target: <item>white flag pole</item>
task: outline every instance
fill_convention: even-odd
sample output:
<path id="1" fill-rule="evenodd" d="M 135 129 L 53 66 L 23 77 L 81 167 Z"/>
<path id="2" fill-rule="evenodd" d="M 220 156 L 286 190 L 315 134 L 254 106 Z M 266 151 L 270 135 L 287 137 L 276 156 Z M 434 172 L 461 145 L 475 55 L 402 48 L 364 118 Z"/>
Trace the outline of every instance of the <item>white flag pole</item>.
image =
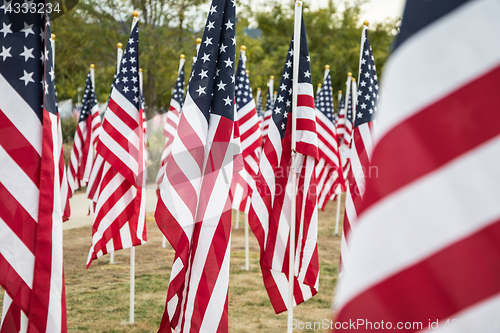
<path id="1" fill-rule="evenodd" d="M 92 87 L 94 90 L 95 92 L 95 66 L 96 65 L 92 64 L 90 66 L 90 75 L 91 79 Z"/>
<path id="2" fill-rule="evenodd" d="M 352 116 L 353 114 L 352 125 L 351 144 L 352 146 L 353 139 L 354 127 L 355 125 L 356 115 L 357 97 L 358 99 L 357 92 L 357 87 L 355 78 L 352 78 L 351 87 L 352 92 L 351 97 L 352 95 L 352 102 L 351 100 L 352 106 Z"/>
<path id="3" fill-rule="evenodd" d="M 135 293 L 135 248 L 133 245 L 130 249 L 130 306 L 129 323 L 132 324 L 134 323 Z M 133 15 L 133 19 L 131 31 L 138 22 L 138 12 L 134 10 Z M 142 84 L 142 71 L 143 70 L 139 69 L 139 88 L 142 93 Z M 120 62 L 121 60 L 121 54 L 120 56 Z M 142 119 L 138 120 L 141 121 Z M 139 102 L 142 103 L 142 101 Z"/>
<path id="4" fill-rule="evenodd" d="M 197 56 L 193 57 L 193 66 L 195 62 L 196 62 L 198 54 L 202 40 L 201 38 L 197 38 L 196 41 L 196 55 Z"/>
<path id="5" fill-rule="evenodd" d="M 289 268 L 288 307 L 288 315 L 287 332 L 291 333 L 293 331 L 292 327 L 293 317 L 294 295 L 295 258 L 295 234 L 296 212 L 296 192 L 297 174 L 295 169 L 294 171 L 297 156 L 296 149 L 296 127 L 297 113 L 298 85 L 300 52 L 302 12 L 302 1 L 295 1 L 294 35 L 293 52 L 293 75 L 292 88 L 293 92 L 292 97 L 292 120 L 291 143 L 291 164 L 292 168 L 291 173 L 291 207 L 289 249 Z"/>
<path id="6" fill-rule="evenodd" d="M 116 74 L 117 76 L 120 69 L 121 60 L 123 55 L 122 44 L 123 43 L 117 43 L 117 57 L 116 70 Z M 115 264 L 114 255 L 114 251 L 110 252 L 110 264 Z"/>
<path id="7" fill-rule="evenodd" d="M 270 76 L 270 79 L 268 83 L 268 87 L 270 92 L 269 94 L 270 98 L 274 101 L 274 76 Z"/>
<path id="8" fill-rule="evenodd" d="M 55 34 L 51 34 L 51 41 L 52 55 L 53 53 L 52 60 L 52 64 L 54 68 L 55 65 L 55 39 L 56 35 Z"/>

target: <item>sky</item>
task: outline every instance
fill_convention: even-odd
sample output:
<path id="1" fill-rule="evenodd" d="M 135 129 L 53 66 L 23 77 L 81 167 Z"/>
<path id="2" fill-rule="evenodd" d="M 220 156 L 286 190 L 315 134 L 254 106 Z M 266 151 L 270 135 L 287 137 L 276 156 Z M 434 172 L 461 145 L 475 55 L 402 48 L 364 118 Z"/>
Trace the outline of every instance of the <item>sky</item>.
<path id="1" fill-rule="evenodd" d="M 371 0 L 361 7 L 363 11 L 361 17 L 362 21 L 367 20 L 370 22 L 381 22 L 388 18 L 402 17 L 401 16 L 404 8 L 405 0 Z M 327 3 L 327 0 L 306 0 L 310 5 L 314 9 L 318 8 L 325 7 Z"/>
<path id="2" fill-rule="evenodd" d="M 360 24 L 366 20 L 367 20 L 372 24 L 382 22 L 388 18 L 392 18 L 401 17 L 404 9 L 405 0 L 370 0 L 362 6 L 362 12 L 360 18 Z M 201 30 L 206 20 L 206 13 L 209 9 L 210 3 L 208 2 L 200 7 L 203 11 L 204 14 L 200 15 L 195 22 L 195 26 Z M 319 8 L 326 8 L 328 0 L 303 0 L 303 2 L 307 2 L 312 9 L 315 10 Z M 242 0 L 243 3 L 250 3 L 253 9 L 257 10 L 259 6 L 267 1 L 265 0 Z M 281 0 L 284 4 L 289 3 L 294 0 Z M 333 0 L 336 4 L 340 3 L 340 0 Z M 343 7 L 339 5 L 339 10 L 342 11 Z M 198 15 L 202 12 L 197 11 Z"/>
<path id="3" fill-rule="evenodd" d="M 390 18 L 401 17 L 404 8 L 405 0 L 371 0 L 361 7 L 363 11 L 361 17 L 361 21 L 367 20 L 370 22 L 376 23 L 384 21 L 386 18 Z M 312 10 L 326 7 L 328 0 L 304 0 L 304 2 L 308 3 Z M 262 0 L 250 0 L 254 8 L 264 1 Z M 289 2 L 292 0 L 283 0 L 283 3 Z M 338 3 L 340 1 L 334 1 L 334 3 Z M 341 6 L 338 8 L 342 10 Z"/>

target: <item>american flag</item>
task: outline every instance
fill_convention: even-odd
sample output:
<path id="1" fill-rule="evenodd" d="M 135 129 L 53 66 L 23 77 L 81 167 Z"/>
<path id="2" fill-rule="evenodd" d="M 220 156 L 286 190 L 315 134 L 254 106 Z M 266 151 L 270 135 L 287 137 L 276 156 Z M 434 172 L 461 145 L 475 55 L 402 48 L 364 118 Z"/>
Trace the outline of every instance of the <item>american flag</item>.
<path id="1" fill-rule="evenodd" d="M 145 220 L 145 193 L 144 172 L 145 168 L 143 119 L 139 86 L 139 42 L 138 23 L 135 17 L 131 33 L 121 61 L 120 67 L 114 81 L 102 127 L 97 143 L 97 156 L 94 163 L 91 178 L 95 177 L 96 190 L 92 198 L 95 203 L 95 209 L 92 233 L 92 242 L 87 261 L 87 267 L 96 259 L 105 254 L 122 249 L 146 243 L 147 239 Z"/>
<path id="2" fill-rule="evenodd" d="M 255 187 L 255 179 L 259 171 L 259 164 L 262 142 L 262 135 L 257 111 L 245 65 L 246 59 L 245 52 L 242 46 L 242 49 L 236 73 L 236 84 L 235 89 L 237 114 L 238 118 L 237 123 L 239 130 L 244 167 L 239 173 L 239 177 L 234 178 L 239 180 L 238 185 L 244 188 L 242 191 L 237 190 L 233 199 L 233 208 L 241 211 L 248 212 L 250 195 Z M 241 191 L 243 195 L 241 197 L 238 195 Z"/>
<path id="3" fill-rule="evenodd" d="M 339 322 L 359 317 L 374 322 L 385 321 L 411 323 L 421 323 L 420 327 L 413 325 L 411 331 L 439 329 L 457 332 L 476 331 L 497 327 L 500 308 L 500 272 L 498 263 L 500 259 L 500 187 L 500 128 L 498 118 L 500 108 L 494 97 L 500 94 L 500 45 L 496 42 L 500 3 L 495 0 L 474 1 L 407 1 L 401 28 L 394 45 L 394 50 L 384 68 L 383 94 L 380 99 L 376 141 L 371 161 L 378 170 L 378 177 L 368 178 L 356 230 L 350 239 L 350 263 L 336 298 Z"/>
<path id="4" fill-rule="evenodd" d="M 162 182 L 165 171 L 164 167 L 171 151 L 173 139 L 177 132 L 180 114 L 184 100 L 185 78 L 185 59 L 184 55 L 181 55 L 180 64 L 177 78 L 169 109 L 167 113 L 166 121 L 164 127 L 164 134 L 166 137 L 164 149 L 161 158 L 160 167 L 158 172 L 156 181 L 158 185 Z"/>
<path id="5" fill-rule="evenodd" d="M 295 166 L 291 166 L 292 94 L 293 39 L 287 56 L 269 129 L 268 138 L 264 145 L 264 151 L 260 164 L 260 173 L 257 182 L 257 189 L 252 196 L 252 203 L 249 214 L 249 223 L 259 243 L 261 254 L 260 262 L 265 286 L 276 313 L 287 311 L 288 295 L 289 245 L 291 200 L 295 199 L 297 203 L 296 220 L 295 277 L 294 300 L 295 304 L 299 304 L 317 293 L 319 274 L 319 268 L 317 246 L 317 212 L 316 181 L 314 168 L 318 154 L 318 149 L 313 92 L 308 48 L 304 22 L 302 21 L 299 64 L 297 122 L 297 162 Z M 298 172 L 298 189 L 296 198 L 291 198 L 291 172 Z"/>
<path id="6" fill-rule="evenodd" d="M 98 132 L 101 126 L 101 121 L 95 91 L 92 83 L 90 70 L 87 77 L 81 109 L 76 130 L 68 168 L 68 181 L 72 195 L 78 189 L 88 183 L 94 157 L 94 149 L 98 136 Z"/>
<path id="7" fill-rule="evenodd" d="M 262 128 L 263 126 L 262 135 L 263 139 L 263 143 L 264 145 L 267 138 L 269 125 L 272 121 L 272 115 L 274 108 L 274 103 L 275 103 L 273 90 L 274 82 L 274 76 L 271 76 L 271 77 L 267 85 L 268 87 L 268 91 L 266 97 L 266 103 L 264 111 L 264 118 Z"/>
<path id="8" fill-rule="evenodd" d="M 325 69 L 325 76 L 322 87 L 317 96 L 317 102 L 315 102 L 318 139 L 318 150 L 320 159 L 315 168 L 317 182 L 318 204 L 321 209 L 325 208 L 326 204 L 333 195 L 340 193 L 345 190 L 344 179 L 341 166 L 336 129 L 334 124 L 335 118 L 334 113 L 333 98 L 331 86 L 331 79 L 329 67 Z"/>
<path id="9" fill-rule="evenodd" d="M 60 169 L 61 151 L 61 137 L 57 107 L 50 20 L 47 15 L 33 14 L 7 14 L 6 5 L 3 1 L 0 10 L 0 42 L 2 50 L 0 54 L 0 125 L 0 198 L 0 285 L 5 291 L 0 331 L 5 332 L 66 332 L 66 309 L 63 268 L 62 210 L 61 203 L 65 198 L 61 196 L 61 183 L 63 175 Z"/>
<path id="10" fill-rule="evenodd" d="M 377 105 L 379 85 L 372 51 L 368 37 L 368 30 L 366 25 L 364 25 L 363 32 L 363 38 L 359 77 L 360 77 L 357 106 L 355 116 L 355 126 L 353 132 L 353 139 L 350 152 L 350 167 L 348 175 L 348 186 L 346 194 L 345 211 L 341 247 L 340 273 L 342 274 L 349 264 L 349 248 L 348 239 L 349 235 L 355 226 L 357 216 L 363 202 L 362 197 L 365 188 L 366 180 L 374 170 L 371 166 L 370 159 L 373 149 L 373 145 L 372 138 L 373 134 L 374 122 L 377 112 Z"/>
<path id="11" fill-rule="evenodd" d="M 232 180 L 234 155 L 239 154 L 239 146 L 234 143 L 235 133 L 235 27 L 235 2 L 228 0 L 214 0 L 211 4 L 196 62 L 193 67 L 185 101 L 178 125 L 178 133 L 172 144 L 172 153 L 167 162 L 165 176 L 161 184 L 155 216 L 158 226 L 174 248 L 175 254 L 167 295 L 166 305 L 159 332 L 223 332 L 228 330 L 228 300 L 231 212 L 230 188 Z"/>

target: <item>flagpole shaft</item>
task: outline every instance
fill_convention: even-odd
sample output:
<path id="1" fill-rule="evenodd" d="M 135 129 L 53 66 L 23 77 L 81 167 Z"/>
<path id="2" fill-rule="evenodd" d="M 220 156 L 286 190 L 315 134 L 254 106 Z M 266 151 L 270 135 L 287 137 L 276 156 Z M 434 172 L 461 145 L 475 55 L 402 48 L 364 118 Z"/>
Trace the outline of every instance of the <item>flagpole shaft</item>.
<path id="1" fill-rule="evenodd" d="M 293 92 L 292 97 L 292 121 L 291 144 L 292 159 L 291 160 L 291 208 L 289 250 L 289 272 L 288 277 L 289 281 L 288 296 L 288 311 L 287 332 L 290 333 L 294 330 L 292 328 L 293 316 L 294 294 L 295 257 L 295 235 L 296 213 L 296 192 L 297 174 L 294 169 L 296 158 L 296 127 L 297 111 L 298 89 L 298 84 L 300 56 L 301 29 L 302 15 L 302 1 L 295 1 L 295 8 L 294 31 L 293 56 L 293 75 L 292 88 Z"/>
<path id="2" fill-rule="evenodd" d="M 120 65 L 123 54 L 123 50 L 121 49 L 121 45 L 120 43 L 120 47 L 117 48 L 117 62 L 116 69 L 117 75 L 120 69 Z"/>
<path id="3" fill-rule="evenodd" d="M 245 270 L 249 271 L 249 230 L 248 215 L 249 214 L 245 213 Z"/>
<path id="4" fill-rule="evenodd" d="M 130 249 L 130 310 L 129 323 L 132 324 L 134 323 L 134 307 L 135 285 L 135 248 L 133 245 Z"/>
<path id="5" fill-rule="evenodd" d="M 55 65 L 55 36 L 53 33 L 51 36 L 51 40 L 52 56 L 52 64 L 54 68 Z"/>
<path id="6" fill-rule="evenodd" d="M 342 196 L 342 193 L 339 193 L 337 197 L 337 203 L 336 218 L 335 231 L 335 235 L 338 235 L 339 224 L 340 210 L 340 204 Z"/>
<path id="7" fill-rule="evenodd" d="M 163 236 L 162 244 L 162 248 L 166 248 L 166 246 L 167 240 L 165 236 Z"/>
<path id="8" fill-rule="evenodd" d="M 94 65 L 91 65 L 90 70 L 90 74 L 92 86 L 95 92 L 95 70 L 93 66 Z"/>

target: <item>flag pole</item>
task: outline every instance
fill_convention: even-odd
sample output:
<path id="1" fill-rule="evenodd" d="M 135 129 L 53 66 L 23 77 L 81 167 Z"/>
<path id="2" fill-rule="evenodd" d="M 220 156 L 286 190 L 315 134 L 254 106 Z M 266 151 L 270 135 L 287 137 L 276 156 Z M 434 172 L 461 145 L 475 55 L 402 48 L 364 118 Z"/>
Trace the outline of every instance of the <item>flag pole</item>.
<path id="1" fill-rule="evenodd" d="M 200 47 L 202 40 L 201 38 L 197 38 L 196 41 L 196 54 L 194 58 L 193 56 L 193 66 L 195 62 L 196 63 L 197 58 Z"/>
<path id="2" fill-rule="evenodd" d="M 356 118 L 356 114 L 357 98 L 358 98 L 357 93 L 357 87 L 355 78 L 352 78 L 351 87 L 352 92 L 351 97 L 352 95 L 352 102 L 351 100 L 352 106 L 352 111 L 353 119 L 352 124 L 353 130 L 354 130 L 355 122 Z M 353 140 L 352 136 L 354 131 L 352 130 L 351 139 L 351 146 L 353 141 Z"/>
<path id="3" fill-rule="evenodd" d="M 52 58 L 52 64 L 54 68 L 55 65 L 55 40 L 56 36 L 55 34 L 51 34 L 51 45 L 53 57 Z"/>
<path id="4" fill-rule="evenodd" d="M 117 57 L 116 70 L 116 74 L 117 76 L 120 69 L 120 65 L 123 54 L 122 45 L 123 47 L 122 43 L 117 43 Z M 110 254 L 110 259 L 109 263 L 111 264 L 115 264 L 114 256 L 114 252 L 113 250 Z"/>
<path id="5" fill-rule="evenodd" d="M 248 213 L 245 213 L 245 258 L 245 270 L 249 271 L 249 230 Z M 247 207 L 248 208 L 250 204 L 250 203 L 251 202 L 247 201 L 247 206 L 245 210 L 248 211 Z"/>
<path id="6" fill-rule="evenodd" d="M 270 92 L 269 95 L 273 102 L 274 100 L 274 76 L 270 76 L 269 82 L 268 83 L 268 87 Z"/>
<path id="7" fill-rule="evenodd" d="M 297 174 L 295 169 L 296 154 L 296 123 L 297 115 L 298 85 L 301 35 L 302 9 L 302 1 L 295 1 L 294 35 L 293 52 L 293 75 L 292 88 L 293 92 L 292 97 L 292 120 L 291 143 L 291 208 L 289 250 L 289 271 L 288 278 L 289 282 L 288 293 L 288 315 L 287 332 L 290 333 L 294 330 L 292 328 L 293 316 L 294 294 L 295 257 L 295 235 L 296 213 L 296 192 Z"/>
<path id="8" fill-rule="evenodd" d="M 90 66 L 90 74 L 92 86 L 95 92 L 95 66 L 96 65 L 92 64 Z"/>
<path id="9" fill-rule="evenodd" d="M 133 245 L 130 249 L 130 304 L 129 323 L 134 325 L 135 294 L 135 248 Z M 138 21 L 138 12 L 134 10 L 133 15 L 133 19 L 131 31 L 135 25 Z M 143 86 L 142 88 L 142 69 L 139 69 L 139 89 L 142 93 Z M 121 54 L 120 55 L 120 62 L 121 60 Z M 141 118 L 143 115 L 138 116 Z M 142 119 L 138 120 L 142 122 Z M 121 47 L 120 50 L 121 52 Z M 144 185 L 146 184 L 141 184 Z M 145 185 L 144 188 L 145 190 Z"/>

